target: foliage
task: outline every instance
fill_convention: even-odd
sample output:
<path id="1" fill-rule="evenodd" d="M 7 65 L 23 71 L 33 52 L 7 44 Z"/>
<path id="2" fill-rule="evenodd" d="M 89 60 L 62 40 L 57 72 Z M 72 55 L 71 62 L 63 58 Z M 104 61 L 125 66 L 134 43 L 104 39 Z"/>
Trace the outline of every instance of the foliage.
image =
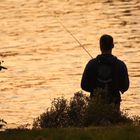
<path id="1" fill-rule="evenodd" d="M 109 103 L 108 98 L 108 96 L 106 92 L 107 91 L 105 91 L 101 89 L 97 89 L 95 92 L 94 97 L 90 100 L 88 105 L 86 115 L 85 113 L 86 118 L 85 120 L 88 126 L 89 125 L 105 125 L 116 124 L 120 123 L 122 124 L 129 123 L 129 124 L 133 122 L 132 119 L 129 118 L 127 114 L 127 113 L 122 112 L 118 109 L 114 103 L 110 103 L 109 105 L 108 101 Z"/>
<path id="2" fill-rule="evenodd" d="M 56 100 L 56 98 L 52 101 L 52 105 L 50 109 L 48 108 L 46 112 L 40 115 L 40 117 L 39 117 L 35 120 L 33 125 L 35 128 L 38 127 L 44 128 L 53 127 L 58 127 L 67 126 L 67 122 L 66 122 L 68 119 L 67 108 L 68 110 L 67 100 L 62 97 L 63 98 L 57 98 Z"/>
<path id="3" fill-rule="evenodd" d="M 0 129 L 1 129 L 8 124 L 7 123 L 7 122 L 2 119 L 0 119 Z"/>
<path id="4" fill-rule="evenodd" d="M 52 102 L 51 107 L 47 109 L 47 110 L 34 120 L 33 127 L 34 128 L 53 128 L 72 127 L 81 127 L 102 125 L 121 124 L 131 124 L 135 123 L 135 125 L 139 123 L 140 122 L 140 118 L 136 117 L 135 118 L 131 118 L 125 113 L 116 110 L 114 104 L 109 104 L 105 101 L 107 101 L 104 91 L 103 91 L 99 89 L 95 92 L 94 98 L 92 100 L 81 92 L 74 93 L 74 97 L 72 97 L 69 101 L 63 97 L 59 98 L 55 98 Z"/>

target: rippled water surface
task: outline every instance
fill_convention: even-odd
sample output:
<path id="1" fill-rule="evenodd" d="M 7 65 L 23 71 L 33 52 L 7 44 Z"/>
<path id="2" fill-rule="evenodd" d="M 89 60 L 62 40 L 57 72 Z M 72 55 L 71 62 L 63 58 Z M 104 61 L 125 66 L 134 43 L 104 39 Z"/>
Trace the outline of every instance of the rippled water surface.
<path id="1" fill-rule="evenodd" d="M 95 58 L 99 52 L 98 41 L 101 35 L 106 33 L 113 35 L 115 42 L 115 48 L 113 53 L 127 64 L 131 83 L 130 88 L 122 97 L 123 98 L 122 105 L 122 109 L 127 109 L 128 113 L 134 115 L 140 115 L 140 34 L 140 0 L 115 0 L 117 1 L 109 0 L 81 0 L 77 1 L 73 0 L 0 0 L 0 54 L 1 60 L 4 60 L 3 66 L 8 67 L 8 70 L 0 72 L 0 118 L 2 118 L 13 126 L 26 123 L 32 123 L 33 119 L 45 110 L 49 106 L 52 99 L 62 95 L 68 98 L 72 97 L 74 92 L 80 91 L 80 84 L 81 76 L 86 63 L 91 59 L 86 53 L 63 28 L 59 21 L 61 21 L 78 39 Z"/>

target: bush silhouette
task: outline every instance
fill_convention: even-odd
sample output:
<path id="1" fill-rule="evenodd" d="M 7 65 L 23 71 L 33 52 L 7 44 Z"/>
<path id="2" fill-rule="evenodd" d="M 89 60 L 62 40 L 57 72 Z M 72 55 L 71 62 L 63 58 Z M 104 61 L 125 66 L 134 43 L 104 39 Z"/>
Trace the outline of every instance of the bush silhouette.
<path id="1" fill-rule="evenodd" d="M 90 100 L 87 108 L 86 115 L 85 114 L 86 118 L 85 121 L 87 125 L 107 125 L 111 124 L 126 123 L 132 123 L 132 119 L 129 118 L 127 114 L 117 110 L 116 109 L 115 105 L 113 103 L 111 104 L 107 103 L 109 102 L 108 96 L 105 90 L 99 89 L 98 88 L 95 92 L 94 97 L 91 99 Z"/>
<path id="2" fill-rule="evenodd" d="M 85 116 L 89 101 L 89 98 L 85 95 L 81 93 L 83 92 L 78 92 L 76 93 L 75 93 L 73 98 L 71 98 L 69 104 L 68 108 L 67 112 L 68 110 L 69 121 L 69 125 L 72 126 L 79 126 L 79 127 L 84 125 L 85 121 Z"/>
<path id="3" fill-rule="evenodd" d="M 7 122 L 2 119 L 0 119 L 0 129 L 1 129 L 8 124 L 7 123 Z"/>
<path id="4" fill-rule="evenodd" d="M 33 124 L 33 127 L 45 128 L 49 128 L 54 127 L 52 128 L 62 127 L 66 127 L 67 125 L 68 118 L 67 109 L 68 109 L 67 100 L 62 97 L 60 98 L 55 99 L 57 98 L 55 98 L 52 102 L 50 110 L 49 107 L 46 112 L 40 115 L 40 117 L 36 118 Z"/>
<path id="5" fill-rule="evenodd" d="M 121 123 L 122 124 L 131 124 L 135 122 L 140 124 L 140 118 L 138 117 L 133 118 L 129 118 L 127 114 L 120 111 L 116 111 L 113 104 L 109 104 L 105 101 L 107 101 L 105 94 L 103 90 L 98 89 L 96 91 L 93 99 L 91 99 L 85 95 L 80 91 L 81 92 L 76 92 L 72 98 L 69 101 L 63 97 L 59 98 L 55 98 L 52 102 L 51 107 L 47 109 L 47 110 L 34 120 L 33 127 L 34 128 L 53 128 L 72 127 L 85 127 L 93 125 L 108 125 Z"/>

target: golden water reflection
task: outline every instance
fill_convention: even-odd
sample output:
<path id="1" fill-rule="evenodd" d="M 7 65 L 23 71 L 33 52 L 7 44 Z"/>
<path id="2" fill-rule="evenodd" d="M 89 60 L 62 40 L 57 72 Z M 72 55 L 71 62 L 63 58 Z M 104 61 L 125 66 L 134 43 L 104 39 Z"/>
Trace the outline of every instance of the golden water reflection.
<path id="1" fill-rule="evenodd" d="M 89 0 L 82 0 L 78 1 L 72 0 L 67 1 L 65 0 L 50 0 L 52 1 L 44 0 L 6 0 L 4 1 L 0 1 L 0 47 L 0 53 L 1 59 L 5 61 L 3 65 L 7 66 L 9 70 L 0 72 L 0 110 L 1 118 L 5 119 L 10 125 L 17 125 L 31 122 L 50 105 L 51 100 L 55 97 L 62 96 L 62 95 L 68 98 L 72 97 L 74 92 L 80 91 L 80 84 L 81 76 L 86 63 L 88 62 L 90 58 L 86 53 L 63 28 L 55 17 L 58 16 L 66 27 L 73 33 L 94 57 L 99 53 L 98 40 L 102 34 L 107 33 L 112 35 L 115 39 L 115 47 L 114 54 L 118 56 L 120 59 L 124 60 L 128 67 L 131 83 L 129 91 L 122 95 L 123 100 L 122 104 L 122 108 L 128 110 L 129 114 L 136 115 L 140 115 L 140 108 L 139 104 L 140 98 L 140 50 L 139 46 L 140 40 L 140 4 L 139 0 L 127 1 L 119 0 L 113 1 L 101 0 L 103 1 Z"/>

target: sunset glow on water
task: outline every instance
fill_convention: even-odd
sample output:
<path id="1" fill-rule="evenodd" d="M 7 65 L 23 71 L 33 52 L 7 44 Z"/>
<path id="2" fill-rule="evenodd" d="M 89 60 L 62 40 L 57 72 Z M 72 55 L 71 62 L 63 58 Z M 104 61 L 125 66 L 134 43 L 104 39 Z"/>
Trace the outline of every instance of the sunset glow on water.
<path id="1" fill-rule="evenodd" d="M 80 85 L 81 77 L 86 63 L 91 59 L 88 55 L 71 36 L 67 33 L 59 22 L 60 20 L 85 47 L 95 58 L 100 53 L 98 40 L 102 34 L 110 34 L 114 37 L 115 43 L 115 47 L 113 54 L 125 62 L 127 65 L 130 78 L 130 88 L 122 97 L 122 109 L 127 109 L 128 114 L 136 115 L 140 115 L 140 45 L 140 0 L 126 1 L 117 0 L 112 2 L 105 0 L 100 1 L 92 0 L 81 0 L 77 1 L 73 0 L 0 0 L 0 59 L 5 61 L 1 64 L 9 68 L 0 72 L 0 118 L 2 118 L 12 126 L 28 123 L 32 123 L 33 119 L 38 116 L 49 107 L 52 100 L 57 97 L 63 96 L 67 98 L 72 97 L 74 93 L 81 90 Z"/>

